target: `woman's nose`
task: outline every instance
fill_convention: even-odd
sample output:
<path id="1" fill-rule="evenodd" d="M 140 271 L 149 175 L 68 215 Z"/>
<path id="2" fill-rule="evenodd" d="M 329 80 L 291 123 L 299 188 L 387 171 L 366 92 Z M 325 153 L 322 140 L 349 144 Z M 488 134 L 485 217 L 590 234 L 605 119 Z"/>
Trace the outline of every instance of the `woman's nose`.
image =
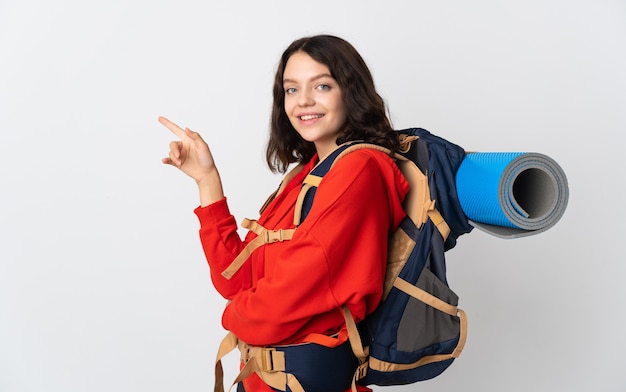
<path id="1" fill-rule="evenodd" d="M 315 102 L 311 91 L 306 90 L 305 88 L 299 95 L 298 100 L 298 104 L 301 106 L 310 106 L 314 105 Z"/>

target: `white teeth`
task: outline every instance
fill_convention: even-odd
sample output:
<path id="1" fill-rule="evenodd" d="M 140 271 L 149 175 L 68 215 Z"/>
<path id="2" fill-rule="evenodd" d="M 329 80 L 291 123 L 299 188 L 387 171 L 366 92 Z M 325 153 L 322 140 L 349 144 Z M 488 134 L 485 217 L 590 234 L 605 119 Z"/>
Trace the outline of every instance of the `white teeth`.
<path id="1" fill-rule="evenodd" d="M 314 115 L 304 115 L 299 118 L 304 121 L 311 120 L 316 118 L 320 118 L 323 116 L 320 114 L 316 114 Z"/>

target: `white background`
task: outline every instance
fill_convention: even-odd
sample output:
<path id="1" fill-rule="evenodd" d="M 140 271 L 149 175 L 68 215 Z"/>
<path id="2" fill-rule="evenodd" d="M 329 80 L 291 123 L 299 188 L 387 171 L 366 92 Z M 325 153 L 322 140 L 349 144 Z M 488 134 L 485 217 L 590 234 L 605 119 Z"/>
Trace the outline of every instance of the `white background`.
<path id="1" fill-rule="evenodd" d="M 192 211 L 199 201 L 192 180 L 160 162 L 173 136 L 155 120 L 160 114 L 202 133 L 215 154 L 234 215 L 255 218 L 260 205 L 281 180 L 264 166 L 264 151 L 270 111 L 272 78 L 279 56 L 290 42 L 306 34 L 335 33 L 352 42 L 369 64 L 396 128 L 423 127 L 473 151 L 536 151 L 553 157 L 569 176 L 570 204 L 559 224 L 543 234 L 516 240 L 501 240 L 476 230 L 460 239 L 457 247 L 448 253 L 449 279 L 470 319 L 470 336 L 463 355 L 440 378 L 410 386 L 375 389 L 383 391 L 626 391 L 625 263 L 622 250 L 624 227 L 623 179 L 626 115 L 626 3 L 620 0 L 440 1 L 156 1 L 0 0 L 0 392 L 210 391 L 215 350 L 223 332 L 219 321 L 224 302 L 213 290 L 197 236 L 198 223 Z M 228 378 L 234 377 L 236 357 L 229 361 Z"/>

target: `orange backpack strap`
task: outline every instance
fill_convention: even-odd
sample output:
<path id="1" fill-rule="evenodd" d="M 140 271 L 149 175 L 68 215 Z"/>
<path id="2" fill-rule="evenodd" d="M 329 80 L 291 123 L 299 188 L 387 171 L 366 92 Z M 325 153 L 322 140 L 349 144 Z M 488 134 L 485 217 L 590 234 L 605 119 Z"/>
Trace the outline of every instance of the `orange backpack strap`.
<path id="1" fill-rule="evenodd" d="M 430 194 L 430 190 L 427 177 L 417 166 L 414 162 L 400 155 L 396 155 L 396 163 L 409 184 L 409 192 L 405 198 L 404 209 L 418 227 L 425 223 L 429 217 L 433 222 L 445 241 L 451 230 L 440 213 L 435 207 L 435 201 L 431 200 Z"/>
<path id="2" fill-rule="evenodd" d="M 361 337 L 354 319 L 348 307 L 345 304 L 342 308 L 347 330 L 348 330 L 348 338 L 353 352 L 358 361 L 358 366 L 353 376 L 351 388 L 352 392 L 357 392 L 356 383 L 367 374 L 367 370 L 369 366 L 369 347 L 365 347 L 363 346 Z"/>
<path id="3" fill-rule="evenodd" d="M 305 197 L 310 189 L 314 187 L 318 187 L 322 179 L 323 178 L 312 174 L 308 174 L 303 181 L 303 185 L 297 198 L 294 213 L 294 219 L 293 221 L 295 226 L 298 226 L 301 222 L 302 207 Z"/>
<path id="4" fill-rule="evenodd" d="M 223 278 L 230 279 L 236 273 L 255 250 L 265 244 L 289 240 L 293 237 L 294 229 L 268 230 L 261 225 L 255 220 L 245 218 L 242 223 L 242 227 L 250 230 L 257 234 L 257 237 L 247 244 L 246 246 L 222 273 Z M 287 185 L 297 174 L 301 172 L 305 165 L 298 164 L 286 174 L 277 190 L 271 194 L 260 209 L 259 213 L 262 214 L 269 204 L 285 189 Z"/>
<path id="5" fill-rule="evenodd" d="M 257 237 L 250 241 L 228 267 L 221 273 L 224 278 L 229 279 L 238 271 L 254 250 L 266 244 L 288 240 L 292 239 L 295 229 L 290 229 L 268 230 L 254 220 L 245 219 L 242 223 L 243 227 L 252 231 L 257 234 Z"/>

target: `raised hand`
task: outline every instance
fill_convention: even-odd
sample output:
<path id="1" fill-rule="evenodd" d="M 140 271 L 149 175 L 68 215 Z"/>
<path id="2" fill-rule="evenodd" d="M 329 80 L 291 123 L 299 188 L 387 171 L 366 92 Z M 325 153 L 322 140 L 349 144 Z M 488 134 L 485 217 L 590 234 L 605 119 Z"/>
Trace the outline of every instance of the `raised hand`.
<path id="1" fill-rule="evenodd" d="M 216 201 L 223 197 L 223 193 L 221 181 L 214 160 L 207 143 L 202 138 L 199 134 L 188 129 L 183 129 L 163 116 L 157 120 L 177 136 L 180 140 L 170 142 L 170 149 L 168 157 L 162 159 L 163 163 L 176 167 L 195 180 L 199 187 L 201 202 L 203 206 Z"/>
<path id="2" fill-rule="evenodd" d="M 215 164 L 209 148 L 207 144 L 199 134 L 188 129 L 183 129 L 171 121 L 164 117 L 159 117 L 158 121 L 180 138 L 180 141 L 172 141 L 170 144 L 169 156 L 162 159 L 163 163 L 175 166 L 198 182 L 202 181 L 210 172 L 216 170 Z"/>

